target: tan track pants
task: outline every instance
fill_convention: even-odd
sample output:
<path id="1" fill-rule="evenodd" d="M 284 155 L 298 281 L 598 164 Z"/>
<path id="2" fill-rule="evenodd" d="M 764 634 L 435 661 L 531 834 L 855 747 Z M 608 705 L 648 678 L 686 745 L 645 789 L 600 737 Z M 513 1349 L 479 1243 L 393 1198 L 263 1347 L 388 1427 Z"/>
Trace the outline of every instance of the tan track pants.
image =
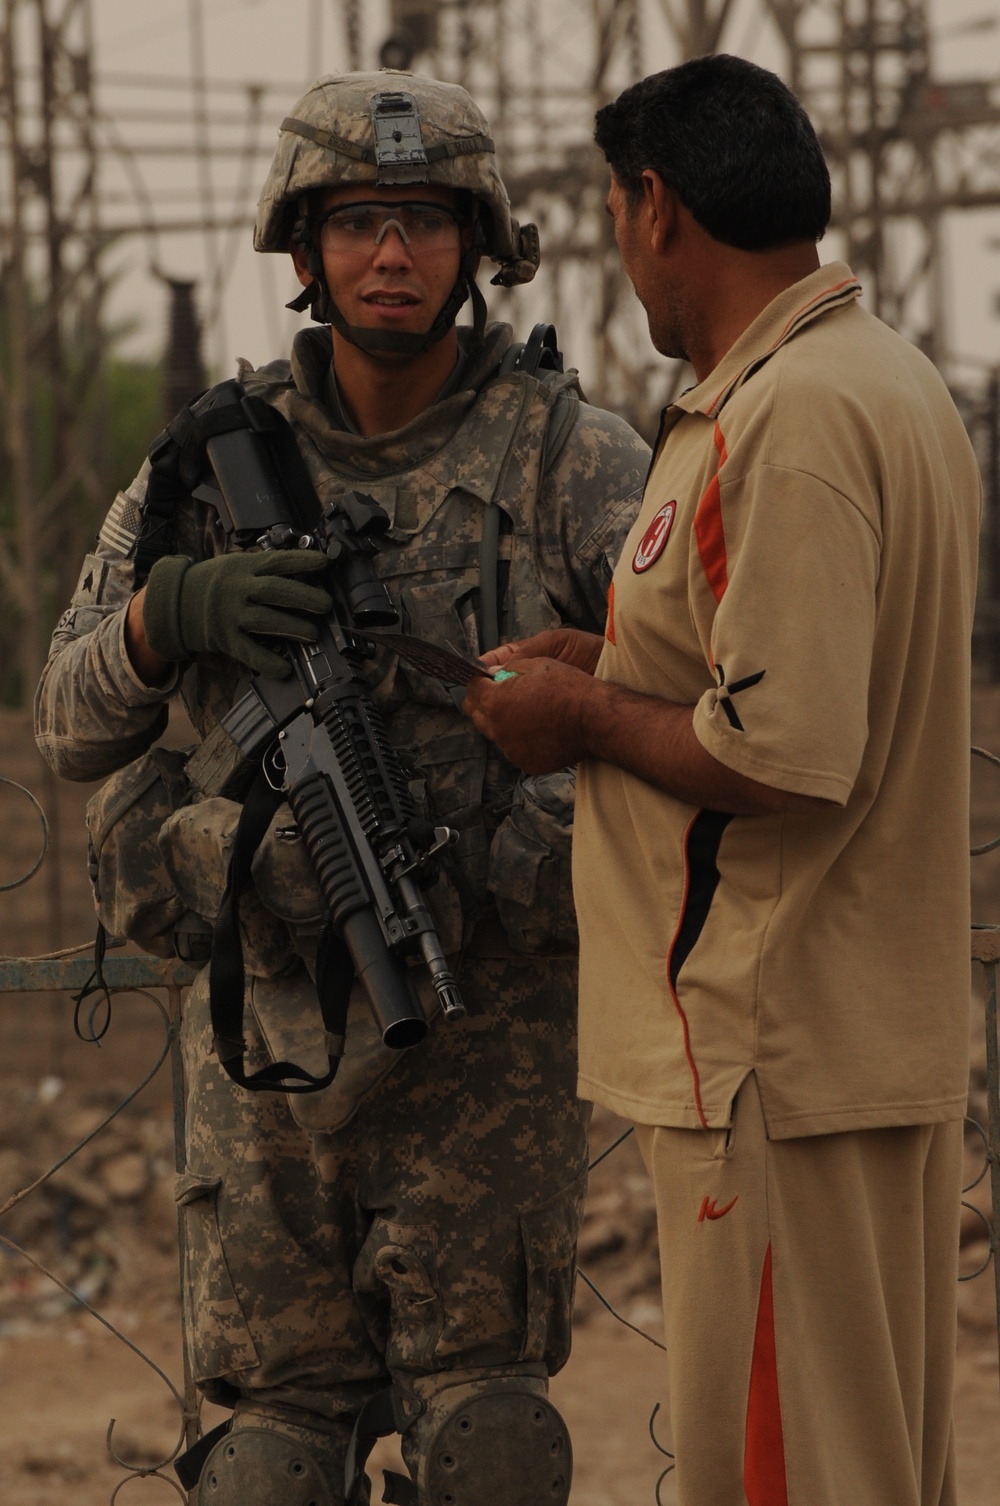
<path id="1" fill-rule="evenodd" d="M 673 1436 L 680 1506 L 955 1506 L 951 1406 L 955 1346 L 962 1123 L 850 1132 L 776 1141 L 767 1139 L 755 1078 L 750 1075 L 737 1096 L 731 1130 L 701 1131 L 637 1125 L 637 1138 L 656 1190 Z"/>

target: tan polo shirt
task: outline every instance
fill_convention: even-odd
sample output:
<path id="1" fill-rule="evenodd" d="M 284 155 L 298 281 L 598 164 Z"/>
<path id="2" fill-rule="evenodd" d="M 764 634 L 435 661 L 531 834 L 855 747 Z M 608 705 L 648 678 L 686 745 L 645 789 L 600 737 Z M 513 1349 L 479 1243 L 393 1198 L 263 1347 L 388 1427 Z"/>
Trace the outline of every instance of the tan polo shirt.
<path id="1" fill-rule="evenodd" d="M 608 764 L 589 760 L 580 767 L 573 867 L 581 936 L 581 1092 L 642 1123 L 720 1127 L 747 1072 L 757 1073 L 769 1134 L 779 1138 L 877 1126 L 935 1122 L 962 1116 L 966 1094 L 970 975 L 968 893 L 969 645 L 975 584 L 981 480 L 969 441 L 942 379 L 924 356 L 858 305 L 859 286 L 847 266 L 832 263 L 784 292 L 754 322 L 708 378 L 669 407 L 641 511 L 619 561 L 599 677 L 694 708 L 695 735 L 716 759 L 758 781 L 835 802 L 820 813 L 739 818 L 695 808 Z"/>

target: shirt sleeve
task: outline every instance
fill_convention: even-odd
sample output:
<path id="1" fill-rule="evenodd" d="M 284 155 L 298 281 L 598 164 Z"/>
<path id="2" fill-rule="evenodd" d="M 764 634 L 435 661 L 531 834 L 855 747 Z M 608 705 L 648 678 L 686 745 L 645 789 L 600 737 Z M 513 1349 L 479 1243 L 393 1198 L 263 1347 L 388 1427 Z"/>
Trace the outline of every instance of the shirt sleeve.
<path id="1" fill-rule="evenodd" d="M 763 464 L 721 488 L 721 516 L 724 533 L 724 567 L 699 586 L 702 595 L 711 590 L 717 602 L 708 637 L 708 658 L 716 683 L 695 705 L 694 730 L 701 744 L 723 764 L 764 784 L 845 804 L 858 774 L 868 735 L 868 700 L 881 543 L 865 509 L 815 476 L 793 469 Z"/>
<path id="2" fill-rule="evenodd" d="M 537 555 L 544 587 L 567 623 L 588 631 L 603 633 L 611 575 L 626 537 L 638 512 L 650 459 L 649 447 L 623 420 L 610 413 L 581 402 L 577 418 L 557 454 L 549 458 L 540 493 L 536 518 Z"/>
<path id="3" fill-rule="evenodd" d="M 52 768 L 63 777 L 80 780 L 99 779 L 130 762 L 161 736 L 167 722 L 167 702 L 177 689 L 178 674 L 175 670 L 165 683 L 151 688 L 142 682 L 129 660 L 124 637 L 125 614 L 136 586 L 130 553 L 139 527 L 145 488 L 145 467 L 129 488 L 118 494 L 100 530 L 93 552 L 86 556 L 72 601 L 57 624 L 35 700 L 35 731 L 38 747 Z"/>

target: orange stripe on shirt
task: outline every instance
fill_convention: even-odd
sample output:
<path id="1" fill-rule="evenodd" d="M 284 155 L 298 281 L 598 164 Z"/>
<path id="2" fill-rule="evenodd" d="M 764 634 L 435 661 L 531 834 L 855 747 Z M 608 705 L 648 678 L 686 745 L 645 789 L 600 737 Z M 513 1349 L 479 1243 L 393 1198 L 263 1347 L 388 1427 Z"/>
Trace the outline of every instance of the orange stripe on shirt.
<path id="1" fill-rule="evenodd" d="M 715 424 L 714 441 L 718 456 L 717 470 L 698 504 L 693 525 L 702 564 L 709 585 L 717 601 L 721 602 L 728 584 L 728 571 L 721 505 L 721 492 L 719 474 L 727 458 L 726 444 L 720 426 Z"/>
<path id="2" fill-rule="evenodd" d="M 607 616 L 605 636 L 607 641 L 612 645 L 616 646 L 615 632 L 614 627 L 614 581 L 610 583 L 607 601 Z"/>
<path id="3" fill-rule="evenodd" d="M 788 1506 L 785 1456 L 777 1368 L 772 1271 L 772 1248 L 768 1244 L 762 1273 L 751 1367 L 746 1422 L 743 1481 L 748 1506 Z"/>

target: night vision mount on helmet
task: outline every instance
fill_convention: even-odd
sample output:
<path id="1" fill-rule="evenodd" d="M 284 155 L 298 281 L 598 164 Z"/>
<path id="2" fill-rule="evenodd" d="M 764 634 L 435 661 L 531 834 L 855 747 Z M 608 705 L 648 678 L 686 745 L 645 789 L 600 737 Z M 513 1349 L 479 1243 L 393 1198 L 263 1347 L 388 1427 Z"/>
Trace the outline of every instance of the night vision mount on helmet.
<path id="1" fill-rule="evenodd" d="M 310 306 L 313 319 L 332 324 L 345 338 L 366 351 L 417 354 L 433 345 L 451 328 L 463 303 L 472 296 L 476 331 L 483 333 L 487 306 L 474 281 L 478 258 L 486 254 L 500 267 L 492 282 L 507 287 L 532 280 L 540 260 L 538 233 L 534 225 L 521 226 L 511 216 L 509 199 L 498 169 L 488 123 L 464 88 L 417 75 L 387 71 L 328 76 L 315 83 L 281 125 L 278 147 L 259 202 L 253 246 L 259 251 L 287 251 L 293 237 L 305 248 L 313 281 L 288 307 L 301 311 Z M 432 184 L 450 188 L 472 200 L 472 242 L 462 255 L 456 283 L 426 335 L 348 325 L 325 284 L 320 248 L 312 231 L 310 195 L 321 189 L 353 184 L 381 186 Z"/>

